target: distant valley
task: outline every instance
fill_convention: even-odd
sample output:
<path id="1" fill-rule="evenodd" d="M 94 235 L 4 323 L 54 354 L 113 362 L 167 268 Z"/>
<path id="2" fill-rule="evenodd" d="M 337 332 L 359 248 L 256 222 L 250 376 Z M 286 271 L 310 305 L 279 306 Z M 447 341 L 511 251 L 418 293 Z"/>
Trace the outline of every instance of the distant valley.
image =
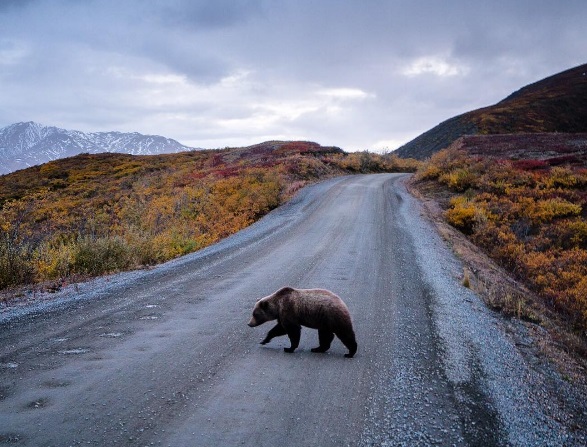
<path id="1" fill-rule="evenodd" d="M 144 135 L 139 133 L 105 132 L 86 133 L 74 130 L 67 130 L 55 127 L 46 126 L 33 122 L 20 122 L 0 129 L 0 175 L 62 158 L 70 157 L 83 153 L 94 154 L 108 152 L 136 155 L 152 155 L 166 153 L 177 153 L 196 149 L 181 144 L 175 140 L 155 135 Z"/>

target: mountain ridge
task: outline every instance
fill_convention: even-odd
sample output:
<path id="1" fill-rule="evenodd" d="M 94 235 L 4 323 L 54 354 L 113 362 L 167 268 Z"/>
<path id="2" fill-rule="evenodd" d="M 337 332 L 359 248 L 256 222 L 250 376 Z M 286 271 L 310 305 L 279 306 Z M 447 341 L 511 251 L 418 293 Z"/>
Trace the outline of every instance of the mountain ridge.
<path id="1" fill-rule="evenodd" d="M 561 132 L 566 133 L 587 133 L 587 64 L 583 64 L 527 85 L 514 92 L 496 104 L 464 113 L 446 120 L 397 149 L 394 153 L 401 157 L 412 157 L 418 159 L 424 159 L 436 152 L 447 147 L 460 137 L 468 135 L 482 135 Z"/>
<path id="2" fill-rule="evenodd" d="M 197 150 L 197 148 L 188 147 L 172 139 L 156 135 L 146 135 L 136 132 L 128 133 L 115 131 L 107 132 L 83 132 L 75 130 L 68 130 L 52 126 L 46 126 L 31 121 L 12 124 L 0 129 L 0 175 L 62 158 L 66 158 L 83 153 L 95 153 L 110 152 L 134 155 L 152 155 L 166 153 L 174 153 Z"/>

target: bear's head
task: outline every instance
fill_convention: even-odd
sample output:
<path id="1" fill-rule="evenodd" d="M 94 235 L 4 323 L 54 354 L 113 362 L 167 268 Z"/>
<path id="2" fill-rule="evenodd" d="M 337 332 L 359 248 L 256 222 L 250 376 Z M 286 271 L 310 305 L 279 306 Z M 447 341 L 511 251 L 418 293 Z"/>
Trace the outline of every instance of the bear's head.
<path id="1" fill-rule="evenodd" d="M 253 312 L 251 319 L 248 324 L 251 328 L 262 324 L 268 321 L 277 319 L 277 314 L 272 308 L 271 303 L 264 298 L 256 302 L 254 307 Z"/>

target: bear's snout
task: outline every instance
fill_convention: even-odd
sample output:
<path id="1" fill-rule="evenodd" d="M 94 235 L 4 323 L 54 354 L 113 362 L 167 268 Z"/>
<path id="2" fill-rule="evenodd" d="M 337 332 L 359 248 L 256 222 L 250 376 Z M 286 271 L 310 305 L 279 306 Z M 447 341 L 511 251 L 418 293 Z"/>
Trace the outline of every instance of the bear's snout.
<path id="1" fill-rule="evenodd" d="M 258 324 L 255 319 L 256 318 L 252 317 L 248 324 L 249 327 L 254 327 L 258 325 Z"/>

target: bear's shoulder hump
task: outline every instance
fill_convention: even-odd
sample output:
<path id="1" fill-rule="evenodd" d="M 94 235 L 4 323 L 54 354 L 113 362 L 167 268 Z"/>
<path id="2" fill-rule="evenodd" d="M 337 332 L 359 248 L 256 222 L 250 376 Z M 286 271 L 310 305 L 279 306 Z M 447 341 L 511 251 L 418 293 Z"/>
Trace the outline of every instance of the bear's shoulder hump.
<path id="1" fill-rule="evenodd" d="M 284 296 L 288 296 L 292 294 L 292 293 L 296 290 L 290 287 L 284 287 L 280 289 L 274 294 L 277 297 Z"/>

